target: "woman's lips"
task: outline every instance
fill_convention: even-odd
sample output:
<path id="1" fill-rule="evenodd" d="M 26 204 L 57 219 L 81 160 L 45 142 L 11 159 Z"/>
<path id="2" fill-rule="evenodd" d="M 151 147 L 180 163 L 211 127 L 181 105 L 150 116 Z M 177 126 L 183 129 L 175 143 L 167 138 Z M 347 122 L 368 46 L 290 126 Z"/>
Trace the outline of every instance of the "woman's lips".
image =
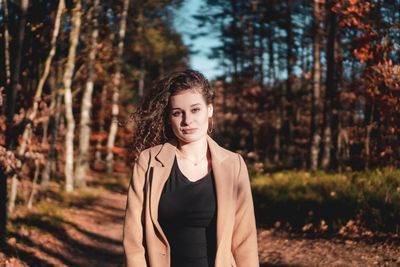
<path id="1" fill-rule="evenodd" d="M 185 134 L 190 134 L 194 133 L 197 129 L 196 128 L 193 128 L 189 129 L 182 129 L 182 132 Z"/>

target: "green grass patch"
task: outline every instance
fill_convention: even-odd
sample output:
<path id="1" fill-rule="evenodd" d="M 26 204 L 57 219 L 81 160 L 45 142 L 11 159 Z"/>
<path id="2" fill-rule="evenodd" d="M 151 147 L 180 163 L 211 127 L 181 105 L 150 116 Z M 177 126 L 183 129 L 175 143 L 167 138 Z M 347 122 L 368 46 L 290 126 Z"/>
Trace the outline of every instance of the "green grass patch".
<path id="1" fill-rule="evenodd" d="M 70 193 L 66 193 L 65 191 L 61 191 L 60 193 L 62 201 L 61 205 L 65 207 L 73 207 L 82 208 L 95 202 L 99 199 L 100 199 L 105 190 L 101 187 L 87 187 L 87 188 L 76 190 Z"/>
<path id="2" fill-rule="evenodd" d="M 256 175 L 252 180 L 252 184 L 257 220 L 261 224 L 271 226 L 278 221 L 286 223 L 296 229 L 302 229 L 306 225 L 320 225 L 322 221 L 327 224 L 329 231 L 336 231 L 350 220 L 355 221 L 368 229 L 394 233 L 398 233 L 400 228 L 400 170 L 383 169 L 367 172 L 357 172 L 338 174 L 332 174 L 320 171 L 313 173 L 302 171 L 286 171 L 265 175 Z"/>
<path id="3" fill-rule="evenodd" d="M 106 173 L 99 175 L 98 179 L 90 183 L 91 188 L 92 187 L 102 188 L 105 190 L 114 191 L 112 192 L 126 193 L 128 188 L 130 178 L 126 175 L 104 174 Z"/>

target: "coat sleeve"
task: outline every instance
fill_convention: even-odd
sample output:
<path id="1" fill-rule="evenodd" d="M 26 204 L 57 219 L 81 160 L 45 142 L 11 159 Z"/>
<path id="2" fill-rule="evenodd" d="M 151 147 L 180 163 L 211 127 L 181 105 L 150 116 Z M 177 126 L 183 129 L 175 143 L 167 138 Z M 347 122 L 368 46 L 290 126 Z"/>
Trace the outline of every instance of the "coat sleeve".
<path id="1" fill-rule="evenodd" d="M 257 233 L 255 220 L 254 209 L 248 172 L 246 165 L 242 157 L 238 153 L 239 161 L 239 171 L 238 178 L 235 220 L 232 241 L 232 252 L 235 261 L 238 267 L 255 267 L 259 266 L 258 250 L 257 243 Z"/>
<path id="2" fill-rule="evenodd" d="M 123 235 L 123 244 L 125 256 L 126 267 L 147 267 L 146 259 L 144 229 L 144 215 L 146 178 L 145 177 L 147 163 L 145 157 L 141 154 L 134 165 L 128 190 L 127 203 L 124 222 Z"/>

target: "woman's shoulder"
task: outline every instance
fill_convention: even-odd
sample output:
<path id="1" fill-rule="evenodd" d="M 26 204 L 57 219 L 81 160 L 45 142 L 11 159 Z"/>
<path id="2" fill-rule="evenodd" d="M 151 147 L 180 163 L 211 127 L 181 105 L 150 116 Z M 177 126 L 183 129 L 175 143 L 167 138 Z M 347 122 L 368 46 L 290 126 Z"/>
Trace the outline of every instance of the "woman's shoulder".
<path id="1" fill-rule="evenodd" d="M 235 161 L 241 158 L 241 155 L 238 153 L 230 150 L 220 145 L 214 140 L 212 138 L 208 138 L 208 142 L 210 147 L 216 156 L 222 160 Z"/>
<path id="2" fill-rule="evenodd" d="M 145 149 L 140 152 L 138 156 L 138 159 L 148 158 L 160 151 L 163 145 L 164 144 L 159 144 Z"/>
<path id="3" fill-rule="evenodd" d="M 163 145 L 164 144 L 160 144 L 158 145 L 157 145 L 147 148 L 143 150 L 142 150 L 140 154 L 150 154 L 148 153 L 152 154 L 152 152 L 159 151 Z"/>
<path id="4" fill-rule="evenodd" d="M 171 153 L 171 151 L 174 151 L 175 147 L 173 143 L 173 141 L 168 141 L 166 142 L 161 144 L 155 145 L 151 147 L 145 149 L 141 151 L 138 157 L 138 159 L 144 158 L 148 159 L 150 158 L 154 158 L 162 152 L 167 153 Z"/>

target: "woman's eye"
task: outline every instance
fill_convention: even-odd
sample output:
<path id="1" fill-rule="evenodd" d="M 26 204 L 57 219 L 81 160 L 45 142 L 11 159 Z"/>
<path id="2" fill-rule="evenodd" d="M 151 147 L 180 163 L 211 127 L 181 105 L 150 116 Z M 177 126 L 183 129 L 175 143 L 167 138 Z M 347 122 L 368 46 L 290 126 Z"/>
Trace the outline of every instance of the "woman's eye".
<path id="1" fill-rule="evenodd" d="M 177 117 L 181 115 L 181 112 L 180 111 L 176 111 L 172 113 L 172 116 Z"/>

